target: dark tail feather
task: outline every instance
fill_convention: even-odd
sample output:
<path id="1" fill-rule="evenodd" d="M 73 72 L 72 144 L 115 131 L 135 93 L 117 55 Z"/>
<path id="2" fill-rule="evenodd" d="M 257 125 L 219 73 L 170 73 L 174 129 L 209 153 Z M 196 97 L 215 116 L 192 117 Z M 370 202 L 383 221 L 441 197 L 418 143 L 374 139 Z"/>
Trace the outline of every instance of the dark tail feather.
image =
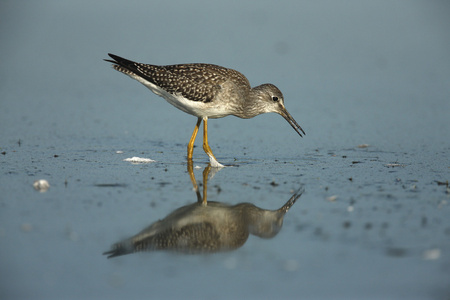
<path id="1" fill-rule="evenodd" d="M 106 59 L 103 60 L 117 65 L 125 68 L 129 70 L 136 71 L 136 62 L 132 61 L 110 53 L 107 54 L 114 60 Z"/>
<path id="2" fill-rule="evenodd" d="M 119 244 L 114 244 L 111 249 L 111 250 L 104 252 L 103 255 L 108 255 L 107 257 L 108 259 L 111 258 L 118 256 L 125 255 L 133 252 L 133 250 L 131 246 L 128 247 L 125 243 L 117 243 Z"/>

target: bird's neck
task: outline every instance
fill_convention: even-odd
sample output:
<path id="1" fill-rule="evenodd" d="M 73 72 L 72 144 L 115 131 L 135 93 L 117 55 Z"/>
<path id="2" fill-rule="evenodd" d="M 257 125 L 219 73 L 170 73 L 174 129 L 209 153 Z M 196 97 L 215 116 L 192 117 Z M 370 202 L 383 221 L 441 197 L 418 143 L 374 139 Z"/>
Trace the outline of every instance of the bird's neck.
<path id="1" fill-rule="evenodd" d="M 265 107 L 264 106 L 260 104 L 263 102 L 262 97 L 262 92 L 259 85 L 257 87 L 250 89 L 247 94 L 243 97 L 242 107 L 242 111 L 246 113 L 243 115 L 238 115 L 238 117 L 245 118 L 252 118 L 267 111 L 261 110 L 261 107 Z"/>

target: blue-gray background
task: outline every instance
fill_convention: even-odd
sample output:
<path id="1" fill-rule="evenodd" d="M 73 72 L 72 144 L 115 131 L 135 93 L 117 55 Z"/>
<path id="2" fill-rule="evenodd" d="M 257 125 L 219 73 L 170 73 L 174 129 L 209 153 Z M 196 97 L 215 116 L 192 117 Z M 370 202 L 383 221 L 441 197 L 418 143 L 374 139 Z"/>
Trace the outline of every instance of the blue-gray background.
<path id="1" fill-rule="evenodd" d="M 447 299 L 450 295 L 450 227 L 449 188 L 442 184 L 449 180 L 450 120 L 450 6 L 447 1 L 238 1 L 1 1 L 0 6 L 0 168 L 0 267 L 2 275 L 0 294 L 1 298 L 211 298 L 402 298 Z M 162 253 L 145 253 L 108 260 L 100 254 L 115 241 L 133 234 L 178 207 L 196 201 L 186 169 L 185 149 L 196 119 L 179 111 L 101 61 L 110 52 L 140 62 L 159 64 L 198 62 L 214 63 L 239 70 L 248 77 L 252 86 L 271 81 L 283 91 L 287 108 L 307 134 L 302 140 L 280 116 L 268 114 L 247 121 L 231 117 L 210 121 L 210 145 L 220 162 L 239 165 L 221 170 L 210 181 L 209 199 L 228 203 L 251 202 L 260 207 L 274 209 L 282 205 L 300 185 L 307 190 L 286 216 L 283 230 L 272 241 L 250 237 L 248 243 L 235 252 L 203 256 L 187 256 Z M 158 161 L 148 165 L 131 165 L 122 159 L 133 156 L 149 157 Z M 52 185 L 45 194 L 32 190 L 32 182 L 43 177 Z M 197 166 L 204 167 L 208 159 L 198 146 L 193 154 Z M 106 188 L 97 185 L 114 183 L 119 186 Z"/>

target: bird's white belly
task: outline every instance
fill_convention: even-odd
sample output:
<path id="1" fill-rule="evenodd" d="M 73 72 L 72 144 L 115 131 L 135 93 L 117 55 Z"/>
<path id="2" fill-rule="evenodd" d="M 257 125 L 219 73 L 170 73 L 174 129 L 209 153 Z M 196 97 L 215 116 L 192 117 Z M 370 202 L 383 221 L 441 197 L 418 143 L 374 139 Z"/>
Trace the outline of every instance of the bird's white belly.
<path id="1" fill-rule="evenodd" d="M 161 88 L 137 75 L 133 76 L 129 76 L 135 79 L 140 82 L 148 88 L 157 95 L 162 97 L 168 102 L 177 108 L 189 114 L 196 116 L 196 117 L 221 118 L 231 114 L 230 111 L 226 105 L 214 105 L 212 102 L 206 103 L 199 101 L 195 101 L 187 99 L 181 95 L 172 94 L 167 92 Z"/>

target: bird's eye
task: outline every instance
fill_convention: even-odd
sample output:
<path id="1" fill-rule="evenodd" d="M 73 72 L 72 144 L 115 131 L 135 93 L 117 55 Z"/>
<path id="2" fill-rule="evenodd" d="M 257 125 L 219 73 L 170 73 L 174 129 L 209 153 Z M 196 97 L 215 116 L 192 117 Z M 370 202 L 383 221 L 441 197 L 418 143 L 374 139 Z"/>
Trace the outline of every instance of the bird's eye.
<path id="1" fill-rule="evenodd" d="M 274 96 L 272 96 L 272 100 L 275 102 L 276 102 L 280 99 L 278 97 Z"/>

